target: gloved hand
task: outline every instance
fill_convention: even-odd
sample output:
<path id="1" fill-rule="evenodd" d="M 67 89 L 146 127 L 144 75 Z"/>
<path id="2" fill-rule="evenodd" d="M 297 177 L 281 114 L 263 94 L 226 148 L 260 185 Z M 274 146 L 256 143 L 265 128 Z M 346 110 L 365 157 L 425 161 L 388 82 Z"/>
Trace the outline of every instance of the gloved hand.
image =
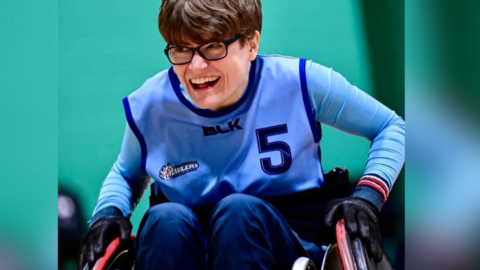
<path id="1" fill-rule="evenodd" d="M 101 218 L 94 222 L 81 242 L 78 261 L 78 269 L 82 270 L 86 263 L 88 263 L 91 270 L 95 263 L 105 252 L 108 246 L 116 237 L 120 237 L 120 241 L 123 242 L 127 241 L 130 237 L 132 229 L 132 224 L 128 218 L 122 216 L 118 217 L 111 217 Z"/>
<path id="2" fill-rule="evenodd" d="M 346 229 L 349 235 L 359 237 L 366 244 L 369 255 L 374 258 L 377 263 L 381 261 L 383 257 L 383 253 L 382 242 L 378 222 L 379 212 L 375 206 L 364 199 L 352 197 L 345 198 L 333 200 L 329 202 L 325 211 L 324 220 L 326 226 L 331 227 L 335 225 L 339 219 L 344 218 Z"/>

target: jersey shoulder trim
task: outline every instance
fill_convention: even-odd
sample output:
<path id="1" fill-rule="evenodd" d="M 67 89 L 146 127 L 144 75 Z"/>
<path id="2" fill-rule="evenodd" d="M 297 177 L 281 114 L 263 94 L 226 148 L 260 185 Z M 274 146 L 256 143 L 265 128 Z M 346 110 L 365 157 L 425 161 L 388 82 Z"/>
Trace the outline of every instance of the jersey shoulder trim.
<path id="1" fill-rule="evenodd" d="M 299 64 L 299 68 L 301 87 L 302 95 L 305 108 L 307 114 L 315 143 L 319 142 L 321 138 L 318 126 L 317 125 L 313 111 L 310 101 L 309 96 L 307 84 L 306 71 L 306 59 L 301 58 Z"/>
<path id="2" fill-rule="evenodd" d="M 147 149 L 145 140 L 143 136 L 139 130 L 136 124 L 132 115 L 131 108 L 128 100 L 128 96 L 123 99 L 123 103 L 127 121 L 132 131 L 137 138 L 139 142 L 141 149 L 141 168 L 144 174 L 147 175 L 146 169 Z"/>

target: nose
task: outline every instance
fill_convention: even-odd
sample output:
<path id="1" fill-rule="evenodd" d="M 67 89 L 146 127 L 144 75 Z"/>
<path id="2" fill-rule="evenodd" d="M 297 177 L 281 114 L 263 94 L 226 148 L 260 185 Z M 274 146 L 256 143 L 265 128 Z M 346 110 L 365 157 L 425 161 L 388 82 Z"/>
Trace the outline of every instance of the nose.
<path id="1" fill-rule="evenodd" d="M 189 68 L 194 70 L 197 69 L 203 69 L 207 67 L 207 63 L 206 63 L 205 59 L 202 58 L 198 53 L 199 52 L 195 52 L 195 53 L 189 66 Z"/>

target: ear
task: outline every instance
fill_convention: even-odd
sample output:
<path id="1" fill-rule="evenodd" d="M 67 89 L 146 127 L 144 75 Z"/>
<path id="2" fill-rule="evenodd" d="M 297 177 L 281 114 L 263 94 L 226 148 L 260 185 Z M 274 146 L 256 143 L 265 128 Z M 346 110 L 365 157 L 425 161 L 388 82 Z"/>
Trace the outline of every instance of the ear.
<path id="1" fill-rule="evenodd" d="M 255 60 L 258 54 L 260 38 L 260 34 L 259 31 L 255 31 L 254 37 L 250 39 L 247 40 L 247 42 L 249 49 L 249 61 L 251 61 Z"/>

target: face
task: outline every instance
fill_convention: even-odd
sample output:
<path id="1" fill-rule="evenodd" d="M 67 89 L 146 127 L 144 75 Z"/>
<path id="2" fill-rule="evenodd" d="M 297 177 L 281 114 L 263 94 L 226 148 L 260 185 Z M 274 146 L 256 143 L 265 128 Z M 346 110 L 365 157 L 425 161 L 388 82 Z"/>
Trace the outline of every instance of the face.
<path id="1" fill-rule="evenodd" d="M 241 97 L 247 84 L 251 62 L 257 57 L 260 35 L 257 30 L 254 38 L 246 41 L 243 48 L 238 40 L 228 46 L 228 55 L 224 59 L 213 61 L 204 60 L 197 52 L 190 63 L 183 65 L 174 65 L 173 68 L 180 81 L 191 99 L 195 105 L 202 109 L 209 109 L 215 111 L 219 111 L 227 108 L 235 104 Z M 204 44 L 188 44 L 189 47 L 196 47 Z"/>

